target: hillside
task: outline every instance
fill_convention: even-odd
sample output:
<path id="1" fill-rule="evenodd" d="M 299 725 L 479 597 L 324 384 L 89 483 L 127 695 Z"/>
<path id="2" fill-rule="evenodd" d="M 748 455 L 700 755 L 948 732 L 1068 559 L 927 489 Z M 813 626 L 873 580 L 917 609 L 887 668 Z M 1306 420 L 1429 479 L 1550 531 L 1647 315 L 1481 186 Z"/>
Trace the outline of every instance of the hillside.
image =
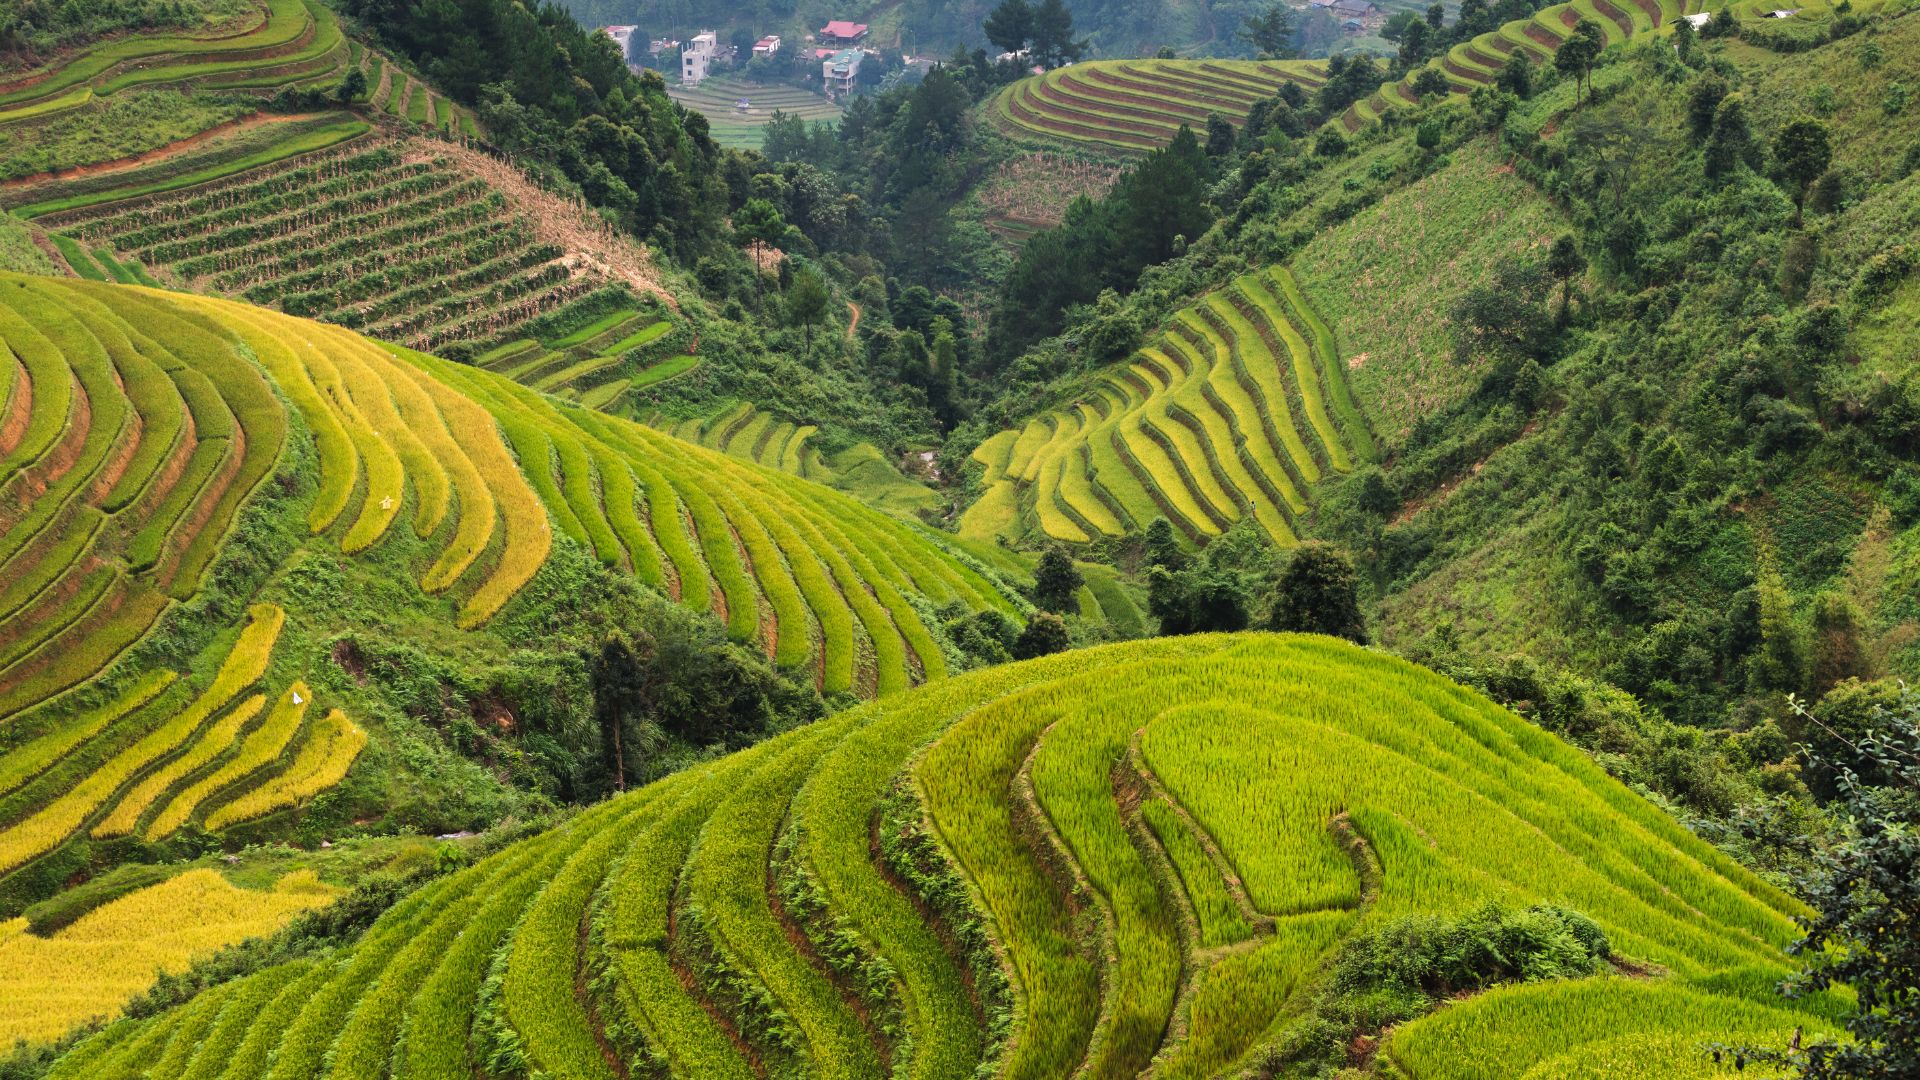
<path id="1" fill-rule="evenodd" d="M 486 349 L 537 331 L 559 337 L 605 312 L 609 290 L 625 291 L 625 303 L 675 302 L 645 248 L 484 143 L 472 108 L 457 103 L 391 54 L 345 34 L 339 15 L 326 5 L 274 0 L 250 23 L 243 18 L 201 35 L 153 35 L 81 46 L 0 84 L 0 206 L 33 224 L 37 241 L 54 264 L 81 278 L 158 285 L 229 296 L 336 323 L 419 349 Z"/>
<path id="2" fill-rule="evenodd" d="M 1142 152 L 1168 143 L 1182 124 L 1203 131 L 1209 115 L 1218 113 L 1238 128 L 1256 103 L 1271 97 L 1286 82 L 1311 92 L 1324 82 L 1325 64 L 1310 62 L 1115 60 L 1074 64 L 1014 82 L 982 106 L 988 120 L 1016 139 L 1039 139 L 1121 154 Z"/>
<path id="3" fill-rule="evenodd" d="M 1277 268 L 1240 279 L 1193 308 L 1175 314 L 1165 335 L 1069 406 L 1034 419 L 1018 432 L 1002 431 L 981 444 L 971 457 L 983 465 L 986 490 L 958 521 L 962 536 L 1020 536 L 1019 520 L 1030 517 L 1042 536 L 1072 543 L 1141 532 L 1155 518 L 1166 518 L 1192 541 L 1214 536 L 1248 517 L 1276 544 L 1291 545 L 1319 480 L 1373 461 L 1377 453 L 1365 420 L 1353 403 L 1331 334 L 1306 302 L 1289 271 Z"/>
<path id="4" fill-rule="evenodd" d="M 1500 987 L 1390 1032 L 1378 1054 L 1399 1076 L 1547 1076 L 1602 1051 L 1633 1053 L 1633 1076 L 1705 1076 L 1696 1043 L 1729 1036 L 1776 1043 L 1820 1018 L 1744 997 L 1781 958 L 1797 905 L 1710 849 L 1557 740 L 1424 670 L 1322 638 L 1251 636 L 1118 646 L 983 672 L 840 715 L 622 797 L 410 896 L 336 957 L 228 982 L 156 1020 L 120 1022 L 79 1046 L 49 1075 L 98 1077 L 203 1074 L 216 1064 L 277 1077 L 388 1068 L 398 1077 L 492 1068 L 589 1079 L 645 1066 L 703 1078 L 805 1070 L 833 1076 L 955 1076 L 988 1059 L 1007 1075 L 1212 1075 L 1242 1062 L 1319 1059 L 1325 971 L 1332 951 L 1415 914 L 1461 918 L 1492 902 L 1513 912 L 1544 903 L 1582 912 L 1602 964 L 1593 976 Z"/>
<path id="5" fill-rule="evenodd" d="M 1019 614 L 1022 603 L 994 572 L 921 530 L 805 480 L 729 458 L 630 422 L 558 404 L 497 375 L 245 305 L 136 287 L 0 276 L 0 342 L 6 345 L 0 435 L 7 510 L 0 524 L 0 907 L 11 913 L 114 864 L 195 852 L 218 833 L 257 839 L 356 825 L 447 833 L 546 805 L 554 792 L 596 782 L 603 750 L 584 700 L 553 701 L 557 687 L 578 685 L 578 655 L 623 625 L 716 651 L 729 639 L 770 662 L 760 694 L 878 695 L 937 678 L 973 662 L 948 642 L 935 607 Z M 696 738 L 734 738 L 790 706 L 764 703 Z M 553 725 L 533 758 L 519 749 L 520 724 Z M 470 729 L 459 741 L 420 726 L 422 716 Z M 643 774 L 669 745 L 657 743 L 628 759 Z M 420 681 L 367 680 L 368 668 Z M 676 620 L 642 585 L 687 613 Z M 496 759 L 497 776 L 465 755 Z M 718 697 L 700 708 L 747 708 Z"/>

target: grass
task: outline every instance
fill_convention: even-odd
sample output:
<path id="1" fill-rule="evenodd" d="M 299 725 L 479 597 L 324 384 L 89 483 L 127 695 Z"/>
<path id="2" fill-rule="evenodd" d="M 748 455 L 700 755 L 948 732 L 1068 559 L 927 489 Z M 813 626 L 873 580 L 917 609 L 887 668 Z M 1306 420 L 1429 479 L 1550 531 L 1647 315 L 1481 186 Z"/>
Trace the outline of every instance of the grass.
<path id="1" fill-rule="evenodd" d="M 1447 308 L 1463 287 L 1485 280 L 1500 258 L 1542 253 L 1563 226 L 1555 209 L 1531 187 L 1508 172 L 1492 140 L 1478 140 L 1453 152 L 1453 166 L 1435 173 L 1315 237 L 1289 264 L 1302 296 L 1334 334 L 1350 395 L 1364 410 L 1368 425 L 1389 443 L 1402 437 L 1417 419 L 1459 399 L 1477 384 L 1477 368 L 1453 362 Z"/>

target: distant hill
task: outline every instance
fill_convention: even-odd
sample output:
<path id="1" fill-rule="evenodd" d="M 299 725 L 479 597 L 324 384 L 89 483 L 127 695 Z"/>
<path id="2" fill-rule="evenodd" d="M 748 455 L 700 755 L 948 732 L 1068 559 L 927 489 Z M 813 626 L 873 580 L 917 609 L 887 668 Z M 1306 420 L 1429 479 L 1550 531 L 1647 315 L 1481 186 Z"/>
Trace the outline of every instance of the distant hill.
<path id="1" fill-rule="evenodd" d="M 762 1070 L 854 1077 L 965 1075 L 987 1061 L 1010 1076 L 1214 1076 L 1286 1060 L 1346 1061 L 1348 1032 L 1324 998 L 1335 951 L 1385 929 L 1409 942 L 1438 920 L 1489 917 L 1484 904 L 1531 921 L 1520 935 L 1561 927 L 1553 969 L 1585 977 L 1506 982 L 1390 1031 L 1376 1063 L 1421 1080 L 1564 1075 L 1604 1058 L 1641 1077 L 1716 1076 L 1696 1047 L 1712 1039 L 1780 1046 L 1798 1029 L 1827 1030 L 1820 1014 L 1749 999 L 1749 991 L 1781 973 L 1798 905 L 1719 854 L 1558 740 L 1427 671 L 1326 638 L 1253 636 L 1189 638 L 1102 648 L 983 672 L 844 713 L 614 800 L 406 898 L 331 963 L 268 968 L 151 1020 L 120 1022 L 78 1046 L 49 1076 L 191 1075 L 206 1052 L 279 1075 L 387 1066 L 397 1078 L 467 1071 L 482 1061 L 549 1076 L 612 1078 L 641 1065 L 678 1076 L 752 1077 Z M 1509 958 L 1536 955 L 1522 936 Z"/>

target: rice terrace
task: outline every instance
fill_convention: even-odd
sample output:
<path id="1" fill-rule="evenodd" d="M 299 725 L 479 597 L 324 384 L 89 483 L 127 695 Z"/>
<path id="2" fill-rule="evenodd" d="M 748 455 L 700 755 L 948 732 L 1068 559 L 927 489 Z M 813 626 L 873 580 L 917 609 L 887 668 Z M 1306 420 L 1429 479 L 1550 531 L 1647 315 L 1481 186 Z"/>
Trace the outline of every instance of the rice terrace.
<path id="1" fill-rule="evenodd" d="M 1920 0 L 1584 0 L 1416 5 L 1355 0 L 989 0 L 796 8 L 709 0 L 19 0 L 0 11 L 0 1080 L 799 1080 L 1094 1080 L 1910 1080 L 1920 1076 L 1920 282 Z"/>

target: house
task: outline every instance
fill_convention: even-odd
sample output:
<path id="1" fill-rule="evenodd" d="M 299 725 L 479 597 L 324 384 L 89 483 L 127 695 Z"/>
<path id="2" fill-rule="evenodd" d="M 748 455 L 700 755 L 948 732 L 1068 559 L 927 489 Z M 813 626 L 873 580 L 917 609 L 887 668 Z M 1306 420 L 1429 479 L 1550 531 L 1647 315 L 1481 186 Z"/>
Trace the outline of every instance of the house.
<path id="1" fill-rule="evenodd" d="M 869 25 L 840 20 L 829 21 L 819 32 L 817 38 L 820 44 L 825 45 L 846 47 L 860 44 L 868 35 Z"/>
<path id="2" fill-rule="evenodd" d="M 1344 31 L 1351 34 L 1376 32 L 1384 26 L 1385 17 L 1379 6 L 1367 0 L 1335 0 L 1323 6 L 1341 25 Z"/>
<path id="3" fill-rule="evenodd" d="M 623 56 L 630 56 L 632 39 L 637 27 L 633 25 L 613 25 L 600 27 L 600 31 L 615 42 L 620 48 Z"/>
<path id="4" fill-rule="evenodd" d="M 695 36 L 683 49 L 681 60 L 681 83 L 686 86 L 696 86 L 708 76 L 710 66 L 719 53 L 717 34 L 713 31 L 705 31 Z"/>
<path id="5" fill-rule="evenodd" d="M 773 57 L 779 50 L 783 39 L 777 35 L 769 35 L 763 37 L 756 42 L 751 51 L 754 57 Z"/>
<path id="6" fill-rule="evenodd" d="M 857 86 L 858 72 L 867 54 L 861 50 L 849 48 L 841 50 L 822 61 L 823 81 L 828 95 L 850 92 Z"/>

